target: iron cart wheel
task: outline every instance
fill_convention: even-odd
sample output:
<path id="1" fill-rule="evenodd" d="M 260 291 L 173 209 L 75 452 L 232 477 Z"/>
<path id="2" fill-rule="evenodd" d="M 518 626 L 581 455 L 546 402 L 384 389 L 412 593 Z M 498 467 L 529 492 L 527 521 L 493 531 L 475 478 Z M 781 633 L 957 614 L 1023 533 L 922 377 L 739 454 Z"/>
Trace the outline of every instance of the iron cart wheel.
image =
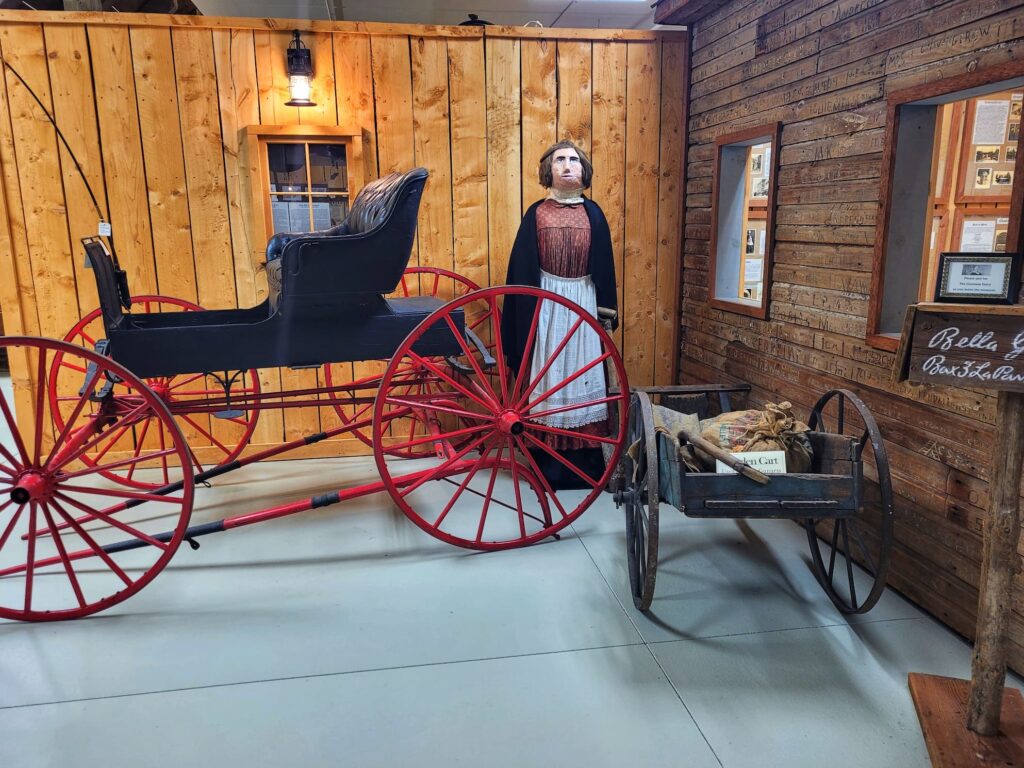
<path id="1" fill-rule="evenodd" d="M 616 497 L 625 509 L 627 562 L 632 596 L 635 606 L 642 611 L 648 610 L 653 599 L 657 575 L 659 534 L 659 466 L 651 398 L 646 392 L 638 391 L 632 395 L 629 409 L 626 444 L 627 449 L 620 461 L 625 484 L 624 490 Z"/>
<path id="2" fill-rule="evenodd" d="M 386 488 L 405 515 L 429 534 L 453 544 L 479 550 L 502 549 L 534 543 L 560 531 L 581 515 L 602 492 L 619 458 L 625 438 L 628 390 L 623 365 L 612 341 L 595 318 L 575 304 L 540 288 L 496 285 L 457 298 L 431 314 L 402 342 L 385 371 L 374 407 L 373 440 L 376 463 Z M 532 361 L 528 353 L 518 371 L 511 371 L 503 353 L 500 332 L 500 306 L 511 296 L 536 298 L 526 349 L 532 349 L 537 338 L 541 311 L 564 312 L 567 328 L 552 335 L 547 359 Z M 552 435 L 577 438 L 580 434 L 552 425 L 552 417 L 586 408 L 603 408 L 616 418 L 607 420 L 607 433 L 584 438 L 590 447 L 613 446 L 611 459 L 599 473 L 552 449 L 546 441 Z M 571 382 L 604 365 L 614 369 L 623 387 L 619 392 L 555 406 L 551 400 Z M 595 333 L 600 354 L 561 380 L 553 373 L 567 365 L 562 352 L 577 333 Z M 412 414 L 430 429 L 430 433 L 386 446 L 383 439 L 391 422 Z M 451 336 L 462 354 L 444 358 L 423 357 L 412 350 L 421 338 Z M 583 490 L 553 489 L 537 460 L 558 463 Z M 387 460 L 394 451 L 430 444 L 432 458 L 414 463 Z M 410 370 L 435 382 L 434 388 L 421 394 L 411 387 Z M 462 311 L 473 334 L 463 334 L 455 321 Z"/>
<path id="3" fill-rule="evenodd" d="M 404 298 L 420 296 L 450 300 L 479 289 L 476 283 L 452 271 L 440 268 L 415 266 L 407 268 L 394 295 Z M 325 364 L 324 379 L 328 389 L 347 381 L 360 387 L 352 393 L 358 397 L 362 390 L 370 391 L 378 389 L 381 380 L 383 364 L 363 363 L 354 368 L 351 364 Z M 406 379 L 410 382 L 406 389 L 406 394 L 425 395 L 442 390 L 439 380 L 426 374 L 421 365 L 410 362 L 404 369 L 396 372 L 394 380 Z M 408 442 L 417 436 L 425 434 L 429 427 L 414 414 L 411 418 L 394 420 L 388 434 L 390 443 Z M 346 405 L 335 404 L 334 409 L 342 424 L 347 425 L 371 420 L 373 411 L 373 400 Z M 420 458 L 433 456 L 435 452 L 432 444 L 425 443 L 397 448 L 386 448 L 389 455 L 404 458 Z M 370 448 L 374 446 L 372 425 L 353 427 L 351 434 Z M 485 314 L 471 318 L 470 327 L 474 329 L 487 323 L 490 319 Z M 376 373 L 348 378 L 354 370 L 365 370 L 380 365 Z"/>
<path id="4" fill-rule="evenodd" d="M 842 389 L 826 392 L 812 409 L 808 425 L 813 430 L 851 436 L 857 438 L 856 453 L 863 467 L 859 479 L 861 492 L 859 508 L 854 516 L 842 518 L 816 518 L 804 520 L 816 576 L 833 602 L 842 612 L 852 614 L 866 613 L 875 605 L 884 590 L 893 542 L 893 499 L 888 459 L 879 429 L 867 406 L 852 391 Z M 856 572 L 861 569 L 867 573 L 868 583 Z"/>
<path id="5" fill-rule="evenodd" d="M 13 402 L 0 391 L 0 617 L 21 620 L 50 620 L 82 617 L 117 604 L 146 586 L 170 560 L 183 539 L 191 512 L 194 486 L 187 443 L 164 402 L 148 386 L 122 366 L 97 353 L 61 341 L 24 337 L 0 337 L 0 346 L 32 379 L 34 390 L 18 400 L 20 419 L 15 419 Z M 53 390 L 55 406 L 65 415 L 59 425 L 49 412 L 47 397 L 58 356 L 65 366 L 83 371 L 74 386 L 65 381 Z M 123 436 L 152 423 L 166 439 L 153 447 L 121 449 Z M 104 478 L 106 473 L 136 469 L 147 489 L 120 488 Z"/>
<path id="6" fill-rule="evenodd" d="M 225 396 L 224 386 L 212 376 L 201 374 L 183 374 L 174 376 L 146 378 L 145 382 L 148 388 L 175 412 L 173 418 L 186 438 L 197 472 L 202 471 L 204 464 L 211 466 L 229 463 L 238 457 L 249 442 L 255 429 L 259 413 L 259 406 L 224 408 L 218 417 L 203 413 L 188 413 L 189 404 L 201 405 L 205 400 Z M 58 431 L 64 427 L 64 409 L 56 405 L 58 389 L 81 385 L 85 371 L 59 353 L 54 356 L 48 384 L 50 408 Z M 154 416 L 124 434 L 113 450 L 142 452 L 168 443 L 170 438 Z M 96 308 L 85 315 L 64 337 L 65 341 L 91 349 L 104 335 L 101 310 Z M 201 311 L 201 307 L 189 301 L 157 295 L 133 296 L 133 312 L 150 313 Z M 232 398 L 259 397 L 260 383 L 256 370 L 229 373 L 228 391 Z M 166 476 L 154 477 L 152 481 L 141 481 L 134 473 L 135 467 L 99 471 L 102 477 L 127 487 L 152 490 L 165 484 Z M 116 394 L 132 394 L 127 384 L 117 383 Z M 81 458 L 87 464 L 92 459 L 87 455 Z"/>

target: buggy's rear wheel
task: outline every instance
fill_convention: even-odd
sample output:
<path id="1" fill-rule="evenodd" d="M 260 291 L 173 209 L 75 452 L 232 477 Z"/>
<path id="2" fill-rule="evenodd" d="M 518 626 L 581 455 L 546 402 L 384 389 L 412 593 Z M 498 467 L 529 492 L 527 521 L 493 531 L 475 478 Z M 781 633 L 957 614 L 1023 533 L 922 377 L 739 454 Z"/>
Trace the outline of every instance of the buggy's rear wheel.
<path id="1" fill-rule="evenodd" d="M 475 549 L 502 549 L 534 543 L 562 530 L 586 510 L 605 487 L 618 460 L 625 437 L 628 392 L 623 366 L 611 339 L 593 316 L 577 305 L 539 287 L 497 286 L 461 296 L 428 316 L 402 343 L 386 369 L 374 406 L 374 454 L 381 477 L 399 508 L 422 529 L 449 543 Z M 524 298 L 533 302 L 533 318 L 520 368 L 513 372 L 505 358 L 500 331 L 500 307 L 509 297 Z M 622 387 L 616 394 L 589 395 L 566 404 L 554 405 L 553 397 L 566 398 L 569 385 L 587 375 L 593 383 L 605 364 L 613 368 Z M 535 357 L 529 353 L 536 345 L 541 308 L 562 313 L 567 329 Z M 430 432 L 386 447 L 382 440 L 391 422 L 414 415 Z M 612 446 L 611 459 L 604 465 L 599 450 L 588 451 L 601 467 L 585 464 L 577 455 L 551 448 L 552 436 L 575 439 L 588 449 Z M 409 467 L 389 459 L 396 450 L 431 445 L 430 459 L 417 463 L 416 469 L 401 476 L 397 470 Z M 575 371 L 552 383 L 552 371 L 565 370 L 570 350 L 584 337 L 595 351 L 593 359 L 574 363 Z M 437 382 L 436 389 L 421 394 L 410 392 L 408 371 L 419 368 Z M 421 343 L 436 344 L 447 338 L 451 356 L 428 356 L 415 351 Z M 561 490 L 544 473 L 554 467 L 578 485 L 580 490 Z M 586 434 L 557 426 L 568 419 L 599 425 Z M 470 335 L 462 331 L 463 316 L 470 327 L 482 316 Z"/>
<path id="2" fill-rule="evenodd" d="M 111 606 L 138 592 L 164 568 L 183 539 L 191 512 L 193 483 L 188 447 L 165 404 L 140 380 L 122 366 L 97 353 L 60 341 L 23 337 L 0 337 L 0 347 L 25 367 L 36 389 L 21 402 L 21 419 L 15 419 L 13 403 L 0 392 L 0 560 L 0 617 L 21 620 L 50 620 L 81 617 Z M 47 395 L 56 357 L 83 371 L 76 387 L 55 389 L 55 401 L 65 414 L 59 425 L 49 417 Z M 116 452 L 123 434 L 145 423 L 156 424 L 167 440 L 153 448 Z M 147 481 L 147 489 L 116 487 L 104 477 L 113 470 L 128 470 Z"/>
<path id="3" fill-rule="evenodd" d="M 259 406 L 244 404 L 243 398 L 258 399 L 260 384 L 256 369 L 236 372 L 225 372 L 223 382 L 208 374 L 185 374 L 145 379 L 146 386 L 174 412 L 173 419 L 188 438 L 189 448 L 197 473 L 207 466 L 226 464 L 237 458 L 248 444 L 255 429 L 259 413 Z M 84 371 L 60 352 L 54 356 L 48 383 L 50 406 L 57 429 L 63 428 L 66 414 L 58 404 L 57 391 L 80 385 Z M 141 453 L 158 446 L 168 444 L 170 437 L 154 416 L 125 433 L 114 450 Z M 88 312 L 65 336 L 63 340 L 91 349 L 105 334 L 100 308 Z M 202 310 L 200 306 L 181 299 L 156 295 L 145 295 L 132 298 L 132 310 L 137 313 L 191 312 Z M 161 487 L 164 478 L 155 478 L 152 482 L 142 481 L 129 469 L 101 470 L 101 476 L 127 487 L 146 490 Z M 225 385 L 233 403 L 230 408 L 226 405 L 214 415 L 188 411 L 191 404 L 199 408 L 205 400 L 225 397 Z M 118 395 L 131 395 L 131 390 L 126 384 L 117 383 L 115 388 Z M 92 460 L 86 455 L 82 460 L 87 463 Z M 155 348 L 153 354 L 161 354 Z"/>
<path id="4" fill-rule="evenodd" d="M 657 574 L 659 539 L 659 466 L 652 403 L 647 392 L 636 391 L 630 402 L 626 444 L 620 463 L 625 485 L 624 489 L 617 497 L 625 509 L 627 562 L 632 596 L 635 606 L 642 611 L 648 610 L 653 599 Z"/>
<path id="5" fill-rule="evenodd" d="M 415 266 L 407 268 L 394 295 L 401 298 L 425 296 L 447 301 L 480 289 L 474 282 L 452 271 L 440 268 Z M 404 458 L 420 458 L 432 456 L 435 452 L 432 443 L 417 444 L 403 447 L 388 447 L 393 443 L 407 442 L 412 437 L 425 435 L 431 426 L 422 421 L 417 413 L 406 419 L 396 420 L 385 435 L 388 455 Z M 355 378 L 352 383 L 358 385 L 351 405 L 335 403 L 334 409 L 342 424 L 348 425 L 368 421 L 373 415 L 373 401 L 365 394 L 379 388 L 383 373 Z M 391 377 L 396 386 L 403 379 L 408 382 L 404 388 L 407 395 L 426 396 L 443 391 L 440 380 L 429 375 L 421 364 L 408 361 Z M 324 379 L 328 390 L 339 384 L 343 389 L 333 396 L 343 400 L 348 364 L 326 364 L 324 368 Z M 374 446 L 372 424 L 353 427 L 350 433 L 370 448 Z M 485 311 L 472 316 L 470 328 L 485 326 L 489 321 Z"/>
<path id="6" fill-rule="evenodd" d="M 814 569 L 819 582 L 835 605 L 844 613 L 859 614 L 868 612 L 879 599 L 885 587 L 893 542 L 893 498 L 888 458 L 877 423 L 865 404 L 852 391 L 841 389 L 826 392 L 813 408 L 808 422 L 810 429 L 857 438 L 857 455 L 862 461 L 863 475 L 856 479 L 861 487 L 860 507 L 853 516 L 838 518 L 820 517 L 805 520 Z"/>

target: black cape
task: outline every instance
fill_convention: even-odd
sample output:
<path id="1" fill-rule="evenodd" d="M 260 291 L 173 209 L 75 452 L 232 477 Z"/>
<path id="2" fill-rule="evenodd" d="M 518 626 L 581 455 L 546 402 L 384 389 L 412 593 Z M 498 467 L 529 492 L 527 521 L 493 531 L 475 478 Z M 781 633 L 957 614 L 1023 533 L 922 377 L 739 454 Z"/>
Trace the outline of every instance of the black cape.
<path id="1" fill-rule="evenodd" d="M 598 306 L 617 310 L 617 293 L 610 228 L 598 204 L 585 198 L 583 204 L 591 224 L 591 243 L 589 257 L 589 273 L 595 285 Z M 540 286 L 540 270 L 537 237 L 536 210 L 544 201 L 533 203 L 524 215 L 511 252 L 505 283 L 511 285 Z M 517 371 L 526 352 L 525 348 L 536 303 L 536 298 L 525 296 L 506 296 L 502 311 L 501 324 L 502 346 L 512 371 Z"/>

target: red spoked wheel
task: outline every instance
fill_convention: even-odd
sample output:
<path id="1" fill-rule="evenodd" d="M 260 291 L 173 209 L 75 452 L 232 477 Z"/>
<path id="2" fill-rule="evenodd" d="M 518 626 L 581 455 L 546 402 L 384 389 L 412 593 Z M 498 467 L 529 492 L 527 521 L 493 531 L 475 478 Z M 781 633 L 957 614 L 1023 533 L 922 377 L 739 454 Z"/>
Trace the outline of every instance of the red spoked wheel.
<path id="1" fill-rule="evenodd" d="M 196 471 L 202 471 L 204 465 L 213 466 L 228 463 L 237 458 L 249 442 L 257 423 L 259 407 L 226 407 L 216 416 L 189 412 L 189 405 L 200 405 L 207 399 L 225 397 L 225 387 L 210 374 L 183 374 L 174 376 L 144 379 L 148 388 L 172 410 L 175 421 L 188 439 Z M 59 430 L 64 426 L 65 408 L 58 407 L 58 390 L 80 386 L 84 371 L 58 353 L 54 358 L 49 380 L 49 399 L 54 421 Z M 111 450 L 141 452 L 168 443 L 168 435 L 159 429 L 157 420 L 151 419 L 126 432 Z M 88 313 L 65 335 L 64 340 L 91 349 L 104 335 L 101 310 L 97 308 Z M 202 310 L 200 306 L 181 299 L 145 294 L 132 299 L 132 311 L 146 313 Z M 261 388 L 256 370 L 228 372 L 224 375 L 230 397 L 236 401 L 246 397 L 257 398 Z M 159 477 L 152 483 L 140 481 L 129 468 L 101 472 L 104 477 L 131 488 L 150 489 L 164 484 L 164 477 Z M 127 385 L 117 384 L 117 394 L 131 394 Z M 84 456 L 83 461 L 90 462 L 92 457 Z"/>
<path id="2" fill-rule="evenodd" d="M 522 286 L 495 286 L 455 299 L 424 320 L 402 343 L 386 369 L 374 405 L 374 456 L 383 482 L 401 511 L 429 534 L 453 544 L 480 550 L 502 549 L 534 543 L 561 530 L 582 514 L 603 490 L 618 461 L 625 441 L 628 395 L 625 373 L 614 343 L 595 318 L 578 305 L 542 289 Z M 514 372 L 505 359 L 500 333 L 500 305 L 512 296 L 532 299 L 535 306 L 522 362 Z M 384 447 L 382 440 L 390 422 L 416 410 L 441 429 Z M 558 438 L 573 438 L 592 448 L 613 448 L 600 476 L 551 445 Z M 441 358 L 425 357 L 413 351 L 420 339 L 451 335 L 460 354 Z M 416 462 L 411 473 L 398 474 L 411 465 L 387 460 L 392 452 L 426 445 L 439 446 L 430 459 Z M 487 323 L 476 327 L 474 339 L 459 331 L 459 314 L 484 304 Z M 583 490 L 560 490 L 546 477 L 541 463 L 560 466 Z M 438 382 L 434 390 L 421 394 L 410 393 L 406 371 L 423 370 Z M 554 425 L 569 419 L 586 425 L 604 420 L 605 427 L 586 434 Z M 616 374 L 621 389 L 611 395 L 603 388 L 606 372 Z M 556 333 L 540 321 L 552 311 L 559 313 L 561 330 Z M 590 350 L 584 360 L 579 350 Z M 600 394 L 574 395 L 582 391 Z"/>
<path id="3" fill-rule="evenodd" d="M 432 267 L 411 267 L 406 269 L 394 295 L 400 297 L 427 296 L 448 301 L 478 290 L 479 286 L 472 281 L 450 270 Z M 420 396 L 443 391 L 440 380 L 432 376 L 418 364 L 408 364 L 396 372 L 394 379 L 396 386 L 404 379 L 409 382 L 404 389 L 406 394 Z M 410 414 L 409 418 L 394 421 L 388 433 L 390 443 L 407 442 L 436 428 L 434 424 L 428 422 L 426 414 L 417 411 Z M 334 408 L 340 420 L 346 425 L 371 419 L 373 410 L 373 401 L 369 400 L 348 406 L 335 404 Z M 404 458 L 420 458 L 432 456 L 436 453 L 433 443 L 427 442 L 404 448 L 385 447 L 389 455 Z M 473 306 L 469 322 L 471 329 L 481 329 L 489 325 L 489 307 L 482 303 Z M 353 381 L 362 388 L 357 394 L 365 396 L 380 385 L 381 375 L 375 375 Z M 351 434 L 369 447 L 373 447 L 372 426 L 352 428 Z M 328 388 L 342 383 L 336 365 L 324 365 L 325 382 Z M 488 344 L 493 348 L 493 341 L 487 340 Z"/>
<path id="4" fill-rule="evenodd" d="M 30 408 L 37 416 L 32 427 L 23 431 L 15 419 L 13 403 L 0 391 L 0 618 L 35 621 L 77 618 L 105 609 L 138 592 L 165 567 L 184 538 L 191 511 L 194 486 L 188 447 L 165 404 L 141 380 L 113 361 L 94 352 L 61 341 L 24 337 L 0 337 L 0 348 L 25 361 L 36 382 Z M 61 427 L 48 418 L 46 392 L 56 356 L 84 371 L 75 389 L 58 391 L 57 402 L 68 409 Z M 110 449 L 124 432 L 144 423 L 157 423 L 167 437 L 164 446 L 118 455 Z M 152 486 L 167 480 L 161 487 L 142 490 L 114 487 L 103 475 L 131 467 Z M 128 385 L 120 395 L 110 383 L 116 380 Z"/>

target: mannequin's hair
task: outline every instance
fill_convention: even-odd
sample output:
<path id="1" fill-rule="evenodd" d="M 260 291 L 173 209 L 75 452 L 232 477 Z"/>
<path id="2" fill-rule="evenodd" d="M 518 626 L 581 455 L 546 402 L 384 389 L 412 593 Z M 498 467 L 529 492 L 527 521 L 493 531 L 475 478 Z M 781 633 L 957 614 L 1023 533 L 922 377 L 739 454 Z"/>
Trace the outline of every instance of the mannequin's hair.
<path id="1" fill-rule="evenodd" d="M 579 156 L 582 167 L 582 186 L 585 190 L 590 188 L 593 174 L 593 168 L 589 158 L 586 153 L 571 141 L 563 140 L 550 146 L 541 157 L 539 165 L 539 183 L 546 188 L 551 188 L 553 185 L 552 158 L 555 152 L 560 149 L 573 149 Z"/>

